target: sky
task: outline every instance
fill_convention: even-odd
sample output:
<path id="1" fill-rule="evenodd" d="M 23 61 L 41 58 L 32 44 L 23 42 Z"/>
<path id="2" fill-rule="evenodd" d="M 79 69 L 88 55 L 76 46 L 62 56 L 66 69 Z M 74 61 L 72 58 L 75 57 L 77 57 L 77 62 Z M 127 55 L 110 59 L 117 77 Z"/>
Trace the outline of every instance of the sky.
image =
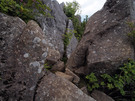
<path id="1" fill-rule="evenodd" d="M 80 10 L 81 8 L 81 13 L 82 19 L 87 15 L 90 17 L 92 15 L 97 11 L 101 9 L 106 1 L 107 0 L 76 0 L 80 5 L 81 6 Z M 65 2 L 71 2 L 75 0 L 56 0 L 60 3 Z"/>

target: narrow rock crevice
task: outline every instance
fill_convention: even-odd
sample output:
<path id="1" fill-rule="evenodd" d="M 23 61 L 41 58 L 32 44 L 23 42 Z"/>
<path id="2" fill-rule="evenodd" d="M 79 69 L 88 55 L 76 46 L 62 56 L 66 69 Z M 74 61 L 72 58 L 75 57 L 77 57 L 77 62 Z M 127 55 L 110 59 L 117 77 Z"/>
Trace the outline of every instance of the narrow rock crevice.
<path id="1" fill-rule="evenodd" d="M 67 56 L 66 49 L 67 51 L 67 46 L 64 41 L 65 39 L 65 37 L 63 35 L 63 41 L 64 47 L 64 51 L 62 59 L 62 61 L 66 64 L 68 57 Z M 66 22 L 66 27 L 64 35 L 67 33 L 68 29 L 69 21 L 68 19 Z"/>
<path id="2" fill-rule="evenodd" d="M 40 80 L 38 80 L 34 90 L 33 101 L 37 101 L 35 100 L 37 92 L 39 85 L 40 84 L 42 80 L 46 75 L 44 75 L 40 78 L 38 79 Z"/>

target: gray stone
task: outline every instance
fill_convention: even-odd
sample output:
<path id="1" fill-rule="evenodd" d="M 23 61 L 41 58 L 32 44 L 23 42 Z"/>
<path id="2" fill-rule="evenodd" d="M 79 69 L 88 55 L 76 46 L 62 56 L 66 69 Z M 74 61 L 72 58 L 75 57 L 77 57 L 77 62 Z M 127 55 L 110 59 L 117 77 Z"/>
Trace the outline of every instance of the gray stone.
<path id="1" fill-rule="evenodd" d="M 64 72 L 65 68 L 64 62 L 60 61 L 58 62 L 52 67 L 51 71 L 59 71 Z"/>
<path id="2" fill-rule="evenodd" d="M 23 30 L 26 25 L 24 21 L 17 17 L 11 17 L 4 14 L 0 13 L 0 89 L 0 100 L 3 101 L 9 100 L 9 98 L 13 97 L 15 97 L 11 99 L 15 99 L 16 92 L 18 92 L 14 89 L 17 89 L 15 88 L 20 86 L 16 85 L 20 83 L 17 83 L 15 78 L 16 76 L 16 68 L 17 70 L 16 63 L 16 57 L 15 53 L 16 53 L 15 47 L 18 47 L 16 43 L 16 39 L 21 35 Z M 18 89 L 25 89 L 25 86 L 24 88 L 23 85 Z M 18 98 L 18 97 L 16 98 L 17 100 Z M 24 58 L 23 56 L 22 58 Z M 16 82 L 17 84 L 15 84 Z"/>
<path id="3" fill-rule="evenodd" d="M 60 53 L 61 57 L 63 56 L 64 52 L 63 36 L 65 34 L 66 28 L 66 24 L 68 20 L 68 19 L 64 13 L 62 8 L 60 7 L 59 3 L 55 0 L 42 0 L 44 4 L 46 4 L 51 10 L 50 14 L 51 14 L 52 17 L 48 17 L 40 16 L 37 17 L 37 21 L 40 23 L 41 27 L 42 28 L 46 38 L 46 40 L 49 44 L 51 49 L 58 50 Z"/>
<path id="4" fill-rule="evenodd" d="M 60 52 L 54 49 L 48 49 L 48 54 L 47 58 L 55 60 L 55 61 L 59 61 L 61 57 L 60 53 L 58 53 Z"/>
<path id="5" fill-rule="evenodd" d="M 114 100 L 109 96 L 102 92 L 97 90 L 94 90 L 91 95 L 96 101 L 116 101 Z"/>
<path id="6" fill-rule="evenodd" d="M 52 66 L 56 64 L 57 62 L 55 59 L 51 58 L 47 58 L 45 62 L 50 66 Z"/>
<path id="7" fill-rule="evenodd" d="M 48 47 L 49 47 L 47 42 L 45 42 L 45 37 L 42 30 L 41 29 L 36 22 L 32 21 L 28 21 L 27 26 L 20 18 L 16 17 L 11 17 L 4 14 L 0 13 L 0 64 L 0 100 L 3 101 L 75 101 L 79 99 L 79 101 L 95 101 L 94 99 L 86 95 L 74 85 L 67 80 L 58 77 L 51 73 L 46 71 L 44 68 L 45 61 L 48 55 Z"/>
<path id="8" fill-rule="evenodd" d="M 32 21 L 29 21 L 27 25 L 20 18 L 12 17 L 0 13 L 0 42 L 0 79 L 1 77 L 0 84 L 0 88 L 1 86 L 0 93 L 0 99 L 3 99 L 3 101 L 20 101 L 18 100 L 27 101 L 33 101 L 36 89 L 37 86 L 40 79 L 44 76 L 46 72 L 43 68 L 44 68 L 44 63 L 45 57 L 42 57 L 45 52 L 47 52 L 47 45 L 43 44 L 41 40 L 43 40 L 45 37 L 41 29 L 36 22 Z"/>
<path id="9" fill-rule="evenodd" d="M 83 36 L 75 51 L 71 56 L 67 63 L 67 68 L 71 69 L 69 70 L 75 71 L 79 69 L 80 67 L 84 67 L 84 74 L 86 75 L 90 73 L 90 72 L 94 72 L 98 74 L 103 73 L 111 73 L 115 71 L 118 67 L 129 59 L 134 59 L 134 49 L 132 44 L 127 35 L 130 31 L 127 22 L 131 22 L 133 20 L 132 18 L 132 14 L 131 10 L 132 6 L 130 2 L 130 0 L 107 0 L 107 1 L 102 9 L 94 14 L 89 20 L 86 26 L 86 28 Z M 133 5 L 133 0 L 131 0 L 131 1 Z"/>
<path id="10" fill-rule="evenodd" d="M 86 86 L 82 87 L 81 89 L 84 93 L 88 95 L 89 94 Z"/>
<path id="11" fill-rule="evenodd" d="M 67 80 L 71 82 L 73 81 L 73 77 L 62 72 L 56 71 L 58 72 L 55 72 L 56 75 Z"/>
<path id="12" fill-rule="evenodd" d="M 78 40 L 76 38 L 74 34 L 74 29 L 73 24 L 71 20 L 68 21 L 67 32 L 66 33 L 72 34 L 72 36 L 70 40 L 69 39 L 69 43 L 66 49 L 66 54 L 67 58 L 70 58 L 71 53 L 74 51 L 78 43 Z"/>
<path id="13" fill-rule="evenodd" d="M 73 84 L 70 82 L 66 80 L 56 76 L 54 74 L 50 74 L 46 76 L 42 79 L 41 83 L 40 83 L 35 96 L 36 96 L 35 99 L 35 101 L 95 101 L 94 99 L 90 97 L 85 94 Z"/>
<path id="14" fill-rule="evenodd" d="M 64 9 L 65 3 L 63 1 L 60 5 L 61 8 Z"/>
<path id="15" fill-rule="evenodd" d="M 65 52 L 64 47 L 63 38 L 65 37 L 63 37 L 67 29 L 69 29 L 68 31 L 74 30 L 73 25 L 71 20 L 68 20 L 68 19 L 63 10 L 63 9 L 59 3 L 55 0 L 51 1 L 53 0 L 42 0 L 44 4 L 46 4 L 49 8 L 50 6 L 51 12 L 48 13 L 50 13 L 52 17 L 48 17 L 40 16 L 36 17 L 37 20 L 41 26 L 41 27 L 43 30 L 46 37 L 46 41 L 48 42 L 50 47 L 48 48 L 59 51 L 60 55 L 61 59 L 62 58 Z M 67 51 L 67 52 L 68 58 L 72 52 L 76 47 L 77 43 L 78 43 L 76 38 L 73 33 L 73 37 L 71 39 L 66 51 Z"/>
<path id="16" fill-rule="evenodd" d="M 73 77 L 73 83 L 78 84 L 80 82 L 80 78 L 75 74 L 67 68 L 66 67 L 65 73 Z"/>

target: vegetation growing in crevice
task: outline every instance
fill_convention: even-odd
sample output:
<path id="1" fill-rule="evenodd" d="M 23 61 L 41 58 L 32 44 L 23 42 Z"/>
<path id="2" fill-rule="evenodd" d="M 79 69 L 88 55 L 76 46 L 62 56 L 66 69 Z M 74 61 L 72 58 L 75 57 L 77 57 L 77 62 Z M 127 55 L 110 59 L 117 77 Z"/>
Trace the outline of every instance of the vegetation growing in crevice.
<path id="1" fill-rule="evenodd" d="M 67 48 L 68 44 L 69 46 L 70 40 L 71 40 L 74 33 L 77 33 L 75 32 L 77 31 L 73 30 L 67 28 L 65 34 L 63 35 L 64 49 L 64 53 L 62 61 L 66 64 L 68 58 L 67 57 L 67 52 L 66 54 Z M 68 27 L 68 24 L 67 25 Z"/>
<path id="2" fill-rule="evenodd" d="M 47 15 L 49 15 L 49 13 L 46 13 L 45 10 L 49 10 L 47 11 L 51 10 L 39 0 L 0 0 L 0 12 L 13 16 L 17 16 L 21 18 L 26 22 L 29 20 L 33 20 L 36 18 L 34 17 L 40 14 Z"/>
<path id="3" fill-rule="evenodd" d="M 101 77 L 95 77 L 97 76 L 93 73 L 90 73 L 92 74 L 86 76 L 86 78 L 88 81 L 88 89 L 89 91 L 93 91 L 94 89 L 98 89 L 108 94 L 113 97 L 113 98 L 117 100 L 122 101 L 125 99 L 132 101 L 135 101 L 135 62 L 131 60 L 127 63 L 123 65 L 125 66 L 120 67 L 117 72 L 117 73 L 113 75 L 114 76 L 107 74 L 103 74 L 99 76 Z"/>
<path id="4" fill-rule="evenodd" d="M 63 39 L 65 48 L 68 46 L 73 35 L 73 33 L 76 33 L 76 31 L 68 29 L 67 28 L 67 32 L 63 35 L 64 38 Z"/>
<path id="5" fill-rule="evenodd" d="M 128 23 L 130 30 L 129 34 L 128 32 L 128 38 L 129 36 L 131 43 L 132 41 L 132 43 L 135 48 L 135 24 L 131 22 L 129 23 Z"/>
<path id="6" fill-rule="evenodd" d="M 79 19 L 76 15 L 78 14 L 79 15 L 81 11 L 80 10 L 80 6 L 78 2 L 74 1 L 72 2 L 66 2 L 66 5 L 64 7 L 64 12 L 68 18 L 72 20 L 74 28 L 75 32 L 76 31 L 75 35 L 78 40 L 80 40 L 82 36 L 82 35 L 84 32 L 86 23 L 88 20 L 88 16 L 86 16 L 86 18 L 82 21 L 84 22 L 79 21 Z"/>
<path id="7" fill-rule="evenodd" d="M 45 63 L 44 66 L 44 67 L 46 70 L 50 70 L 52 67 L 47 64 L 49 63 Z"/>

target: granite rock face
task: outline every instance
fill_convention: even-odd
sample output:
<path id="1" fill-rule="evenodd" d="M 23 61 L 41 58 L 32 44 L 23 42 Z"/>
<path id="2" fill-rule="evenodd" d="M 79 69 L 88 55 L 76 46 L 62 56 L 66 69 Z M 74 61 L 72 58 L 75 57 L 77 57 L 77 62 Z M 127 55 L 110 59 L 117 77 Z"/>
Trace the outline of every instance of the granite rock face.
<path id="1" fill-rule="evenodd" d="M 96 90 L 94 90 L 91 95 L 95 100 L 96 98 L 96 101 L 116 101 L 114 100 L 109 96 L 107 95 L 103 92 Z"/>
<path id="2" fill-rule="evenodd" d="M 56 0 L 42 0 L 44 4 L 45 4 L 51 9 L 50 13 L 52 17 L 47 17 L 41 16 L 37 17 L 37 20 L 41 26 L 46 37 L 46 40 L 49 44 L 50 48 L 55 50 L 59 51 L 59 52 L 61 56 L 61 59 L 64 54 L 65 53 L 63 40 L 64 38 L 64 34 L 65 34 L 68 27 L 72 27 L 73 30 L 73 25 L 69 26 L 71 25 L 68 26 L 68 19 L 66 15 L 64 14 L 63 9 L 60 5 Z M 73 48 L 77 45 L 73 46 L 71 46 L 71 45 L 67 47 L 71 48 L 70 51 L 73 50 L 75 49 Z M 76 40 L 75 36 L 73 34 L 73 38 L 70 40 Z"/>
<path id="3" fill-rule="evenodd" d="M 60 78 L 53 74 L 48 74 L 50 75 L 45 76 L 42 81 L 39 85 L 39 87 L 38 87 L 35 100 L 38 101 L 95 101 L 94 99 L 90 97 L 85 94 L 74 85 L 70 82 L 65 79 Z"/>
<path id="4" fill-rule="evenodd" d="M 0 101 L 75 101 L 79 99 L 81 99 L 78 101 L 95 101 L 94 99 L 86 95 L 78 88 L 73 84 L 71 82 L 64 79 L 60 78 L 49 72 L 44 68 L 45 60 L 46 60 L 48 55 L 49 55 L 49 46 L 47 42 L 45 40 L 46 38 L 42 30 L 39 26 L 35 21 L 29 21 L 27 24 L 17 17 L 13 17 L 0 13 L 0 66 Z"/>
<path id="5" fill-rule="evenodd" d="M 7 101 L 5 100 L 12 101 L 21 100 L 25 101 L 29 101 L 33 100 L 35 90 L 39 80 L 42 78 L 45 73 L 45 70 L 43 73 L 44 61 L 48 53 L 47 50 L 47 46 L 44 42 L 44 35 L 41 29 L 36 22 L 32 21 L 28 22 L 27 26 L 21 19 L 17 18 L 10 17 L 3 14 L 0 14 L 1 17 L 0 20 L 2 22 L 0 25 L 2 29 L 0 29 L 1 41 L 1 45 L 0 60 L 1 58 L 0 65 L 0 74 L 1 79 L 0 86 L 1 87 L 0 92 L 0 96 L 2 100 L 3 101 Z"/>
<path id="6" fill-rule="evenodd" d="M 15 54 L 16 50 L 15 52 L 16 41 L 14 41 L 18 38 L 17 37 L 21 35 L 23 30 L 26 25 L 25 22 L 23 22 L 20 18 L 16 17 L 17 18 L 7 16 L 7 15 L 0 13 L 0 79 L 1 77 L 0 84 L 0 99 L 1 101 L 12 100 L 11 96 L 14 97 L 15 97 L 15 90 L 17 85 L 14 84 L 16 83 L 15 78 L 16 72 L 15 72 L 17 68 L 16 67 L 16 56 Z M 23 89 L 25 88 L 20 88 Z M 13 91 L 10 90 L 12 89 Z"/>
<path id="7" fill-rule="evenodd" d="M 134 49 L 132 44 L 127 35 L 130 31 L 127 22 L 131 22 L 133 19 L 133 13 L 131 9 L 132 9 L 134 2 L 133 0 L 107 0 L 107 1 L 102 9 L 93 15 L 89 20 L 86 26 L 86 29 L 82 38 L 75 51 L 71 56 L 72 57 L 68 60 L 67 67 L 68 68 L 75 72 L 80 70 L 79 69 L 83 67 L 83 73 L 80 74 L 89 74 L 90 72 L 103 73 L 111 72 L 116 71 L 114 70 L 118 68 L 118 66 L 122 64 L 129 59 L 129 58 L 134 59 Z"/>
<path id="8" fill-rule="evenodd" d="M 59 71 L 64 72 L 65 68 L 64 62 L 60 61 L 56 63 L 51 69 L 51 71 Z"/>
<path id="9" fill-rule="evenodd" d="M 72 36 L 70 40 L 69 38 L 69 43 L 66 48 L 66 54 L 67 58 L 70 58 L 70 56 L 77 46 L 78 42 L 78 41 L 75 36 L 74 33 L 74 29 L 73 24 L 71 20 L 69 20 L 68 23 L 67 29 L 66 33 L 71 34 L 72 34 Z"/>

